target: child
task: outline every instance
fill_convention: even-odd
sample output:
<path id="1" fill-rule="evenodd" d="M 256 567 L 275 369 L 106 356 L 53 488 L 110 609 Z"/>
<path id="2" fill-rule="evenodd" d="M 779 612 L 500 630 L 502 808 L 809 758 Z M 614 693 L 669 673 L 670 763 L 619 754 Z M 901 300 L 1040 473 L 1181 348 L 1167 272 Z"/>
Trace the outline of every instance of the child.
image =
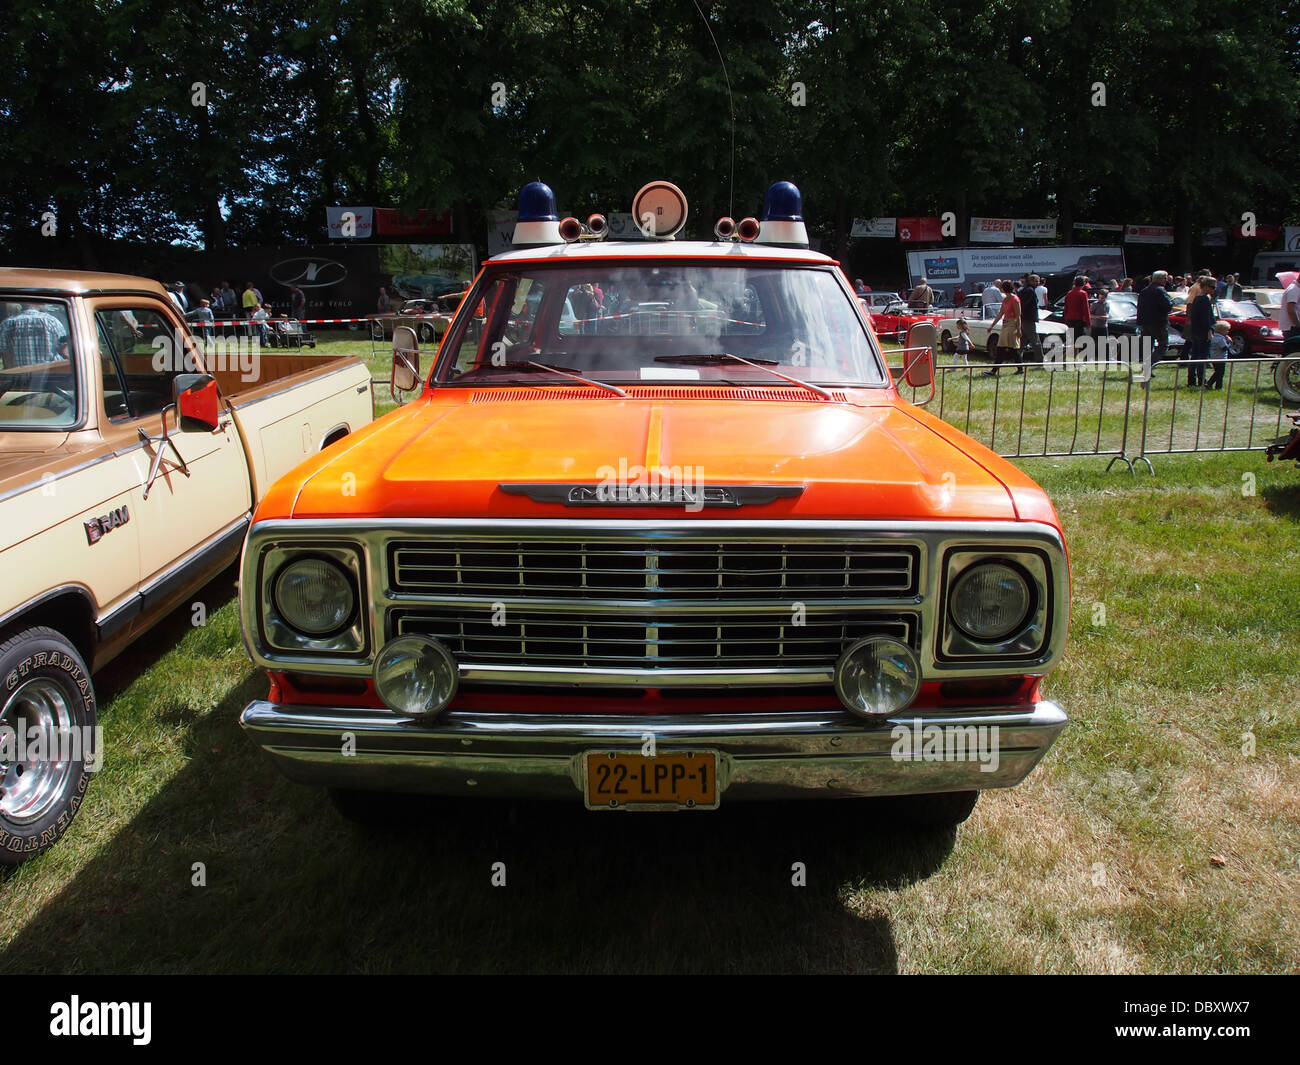
<path id="1" fill-rule="evenodd" d="M 1225 321 L 1220 321 L 1215 324 L 1210 340 L 1210 356 L 1213 373 L 1204 385 L 1205 389 L 1222 389 L 1222 383 L 1226 359 L 1232 356 L 1230 337 L 1230 325 Z"/>
<path id="2" fill-rule="evenodd" d="M 969 357 L 972 347 L 967 320 L 963 317 L 957 320 L 957 335 L 954 339 L 954 349 L 953 364 L 956 365 L 959 359 L 964 364 L 969 365 Z"/>

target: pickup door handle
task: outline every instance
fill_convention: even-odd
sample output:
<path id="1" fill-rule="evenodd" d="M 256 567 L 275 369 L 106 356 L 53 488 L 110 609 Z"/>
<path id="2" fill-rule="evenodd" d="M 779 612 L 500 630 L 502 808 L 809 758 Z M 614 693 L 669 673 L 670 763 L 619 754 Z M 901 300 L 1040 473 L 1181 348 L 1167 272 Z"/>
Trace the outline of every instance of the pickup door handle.
<path id="1" fill-rule="evenodd" d="M 357 386 L 356 390 L 357 394 L 361 394 L 369 390 L 370 386 L 369 384 Z"/>

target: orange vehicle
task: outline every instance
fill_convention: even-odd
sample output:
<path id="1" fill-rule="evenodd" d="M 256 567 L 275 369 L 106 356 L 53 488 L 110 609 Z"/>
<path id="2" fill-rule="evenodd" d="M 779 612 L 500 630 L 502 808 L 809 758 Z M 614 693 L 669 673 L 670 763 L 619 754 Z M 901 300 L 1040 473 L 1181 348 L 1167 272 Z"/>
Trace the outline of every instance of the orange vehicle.
<path id="1" fill-rule="evenodd" d="M 244 710 L 242 726 L 290 779 L 329 787 L 345 809 L 385 809 L 384 791 L 570 799 L 595 810 L 712 808 L 732 800 L 899 795 L 920 822 L 953 824 L 967 817 L 980 790 L 1018 784 L 1067 724 L 1062 709 L 1039 692 L 1066 643 L 1070 585 L 1061 527 L 1045 493 L 1012 465 L 899 395 L 870 326 L 836 262 L 809 250 L 797 189 L 783 182 L 769 190 L 761 220 L 719 220 L 716 241 L 677 241 L 688 207 L 676 186 L 654 181 L 633 202 L 646 239 L 608 242 L 603 217 L 559 219 L 546 185 L 525 188 L 512 251 L 487 261 L 423 374 L 415 334 L 395 338 L 393 387 L 419 396 L 275 484 L 255 513 L 241 565 L 241 620 L 249 655 L 271 675 L 270 694 Z M 909 362 L 908 382 L 934 391 L 929 348 Z"/>

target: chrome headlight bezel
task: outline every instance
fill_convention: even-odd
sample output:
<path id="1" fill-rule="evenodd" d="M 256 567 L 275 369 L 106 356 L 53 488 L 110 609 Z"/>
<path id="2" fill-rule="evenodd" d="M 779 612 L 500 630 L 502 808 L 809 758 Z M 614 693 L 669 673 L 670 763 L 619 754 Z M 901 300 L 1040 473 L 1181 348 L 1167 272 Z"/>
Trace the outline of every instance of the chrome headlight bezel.
<path id="1" fill-rule="evenodd" d="M 937 657 L 941 660 L 968 661 L 972 658 L 1031 661 L 1037 659 L 1044 653 L 1051 637 L 1050 625 L 1055 607 L 1049 562 L 1045 553 L 1034 549 L 998 550 L 959 549 L 949 551 L 944 558 L 942 598 L 938 616 L 941 620 L 940 638 Z M 973 568 L 985 564 L 1003 564 L 1017 572 L 1027 582 L 1030 598 L 1029 607 L 1021 622 L 1005 636 L 994 640 L 977 639 L 965 631 L 956 620 L 952 608 L 954 591 L 960 578 Z"/>
<path id="2" fill-rule="evenodd" d="M 367 652 L 365 619 L 367 602 L 359 545 L 296 543 L 291 545 L 273 546 L 263 553 L 259 561 L 259 593 L 258 610 L 262 637 L 266 646 L 278 651 L 357 655 Z M 351 615 L 340 629 L 316 636 L 297 629 L 282 615 L 277 603 L 276 592 L 278 581 L 288 567 L 306 559 L 318 559 L 333 563 L 348 580 L 353 600 Z"/>

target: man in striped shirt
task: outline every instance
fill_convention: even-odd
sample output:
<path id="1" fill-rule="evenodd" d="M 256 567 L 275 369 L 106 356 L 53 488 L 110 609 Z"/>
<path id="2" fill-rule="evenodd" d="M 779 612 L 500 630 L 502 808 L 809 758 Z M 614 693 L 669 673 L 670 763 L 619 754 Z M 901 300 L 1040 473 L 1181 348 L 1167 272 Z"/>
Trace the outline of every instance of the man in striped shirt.
<path id="1" fill-rule="evenodd" d="M 43 310 L 43 304 L 30 302 L 22 304 L 22 311 L 0 322 L 0 357 L 5 367 L 39 364 L 56 361 L 61 358 L 59 347 L 61 342 L 66 342 L 68 328 L 59 319 Z"/>

